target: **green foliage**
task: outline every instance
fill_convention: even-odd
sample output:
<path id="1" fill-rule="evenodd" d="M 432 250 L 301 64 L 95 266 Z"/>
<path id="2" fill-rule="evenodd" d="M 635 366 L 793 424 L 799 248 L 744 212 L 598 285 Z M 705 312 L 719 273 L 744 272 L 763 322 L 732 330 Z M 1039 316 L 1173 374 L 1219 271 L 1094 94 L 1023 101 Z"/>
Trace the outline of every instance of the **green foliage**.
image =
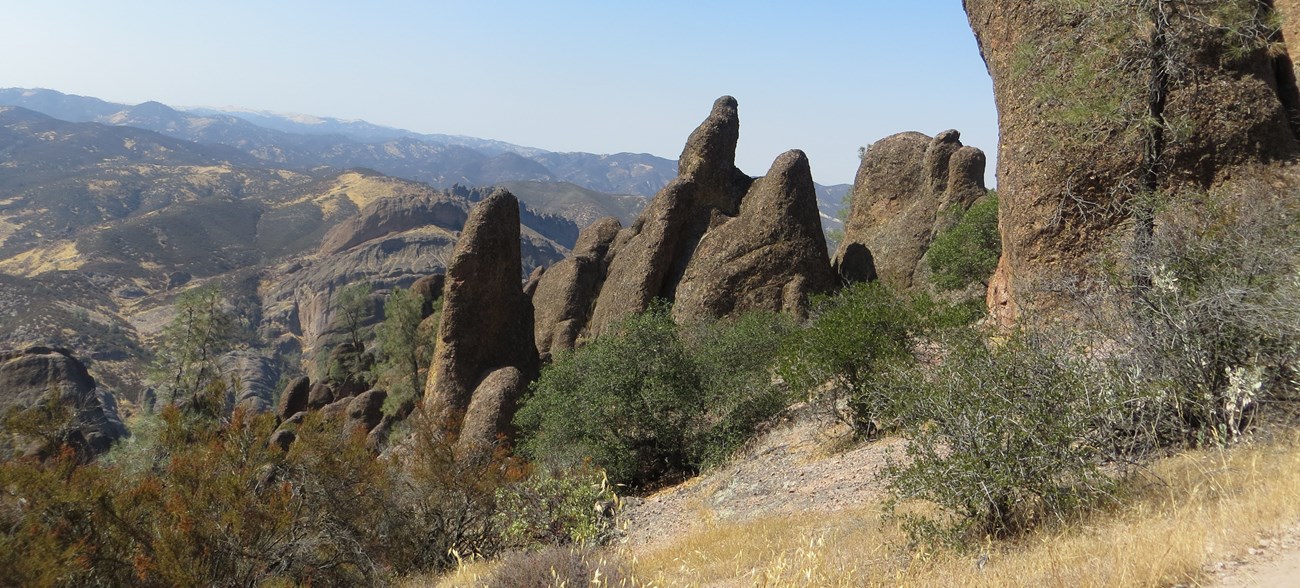
<path id="1" fill-rule="evenodd" d="M 881 427 L 888 428 L 892 421 L 889 399 L 883 396 L 873 381 L 879 368 L 889 362 L 909 356 L 927 330 L 952 324 L 963 324 L 976 319 L 978 311 L 973 305 L 957 306 L 941 305 L 924 296 L 905 298 L 878 282 L 852 284 L 833 296 L 815 301 L 812 321 L 807 327 L 792 334 L 784 343 L 777 372 L 791 388 L 832 411 L 862 436 L 873 436 Z"/>
<path id="2" fill-rule="evenodd" d="M 1117 338 L 1122 346 L 1132 350 L 1130 375 L 1137 385 L 1162 391 L 1170 412 L 1187 444 L 1226 443 L 1238 438 L 1252 409 L 1294 388 L 1300 357 L 1300 278 L 1300 208 L 1285 195 L 1269 196 L 1269 185 L 1246 187 L 1247 193 L 1191 193 L 1156 201 L 1157 228 L 1146 257 L 1130 273 L 1114 272 L 1115 298 L 1128 306 L 1128 321 L 1112 321 L 1107 332 L 1115 333 L 1117 323 L 1125 327 Z"/>
<path id="3" fill-rule="evenodd" d="M 331 327 L 344 333 L 347 337 L 349 342 L 359 349 L 364 345 L 364 328 L 367 322 L 372 318 L 373 310 L 370 298 L 372 286 L 369 282 L 359 282 L 347 286 L 339 290 L 334 299 L 334 317 Z"/>
<path id="4" fill-rule="evenodd" d="M 432 353 L 433 333 L 421 329 L 423 319 L 421 315 L 423 300 L 419 294 L 409 289 L 396 288 L 389 294 L 384 306 L 384 320 L 376 329 L 376 341 L 380 356 L 377 368 L 378 375 L 377 383 L 389 393 L 384 406 L 384 414 L 395 414 L 404 403 L 415 400 L 423 393 L 427 369 Z M 431 324 L 438 324 L 436 312 Z"/>
<path id="5" fill-rule="evenodd" d="M 976 201 L 957 221 L 951 228 L 939 234 L 932 243 L 925 258 L 934 284 L 942 290 L 961 290 L 977 282 L 987 288 L 989 278 L 996 268 L 1001 252 L 1001 240 L 998 228 L 998 199 L 995 192 L 990 191 L 988 195 Z"/>
<path id="6" fill-rule="evenodd" d="M 883 371 L 876 384 L 896 405 L 906 441 L 906 459 L 891 459 L 882 475 L 892 495 L 886 508 L 901 516 L 915 540 L 960 546 L 975 544 L 986 536 L 1003 537 L 1017 534 L 1045 521 L 1062 521 L 1085 508 L 1112 497 L 1115 480 L 1100 468 L 1122 440 L 1120 424 L 1125 413 L 1121 399 L 1107 377 L 1089 365 L 1080 348 L 1021 333 L 995 345 L 986 342 L 977 332 L 959 329 L 942 338 L 943 353 L 937 362 L 900 362 Z M 917 502 L 932 508 L 913 508 Z"/>
<path id="7" fill-rule="evenodd" d="M 603 473 L 584 464 L 576 468 L 557 471 L 543 470 L 534 472 L 519 483 L 498 490 L 498 511 L 495 516 L 505 541 L 512 546 L 523 548 L 549 544 L 599 544 L 610 538 L 615 530 L 611 511 L 617 507 L 618 499 Z"/>
<path id="8" fill-rule="evenodd" d="M 645 313 L 632 316 L 576 352 L 559 354 L 535 384 L 515 420 L 525 434 L 520 450 L 534 459 L 561 464 L 580 464 L 587 458 L 606 470 L 612 482 L 643 484 L 671 473 L 693 472 L 735 449 L 762 422 L 787 404 L 766 371 L 789 324 L 773 315 L 751 315 L 740 319 L 679 329 L 673 322 L 666 305 L 656 305 Z"/>
<path id="9" fill-rule="evenodd" d="M 219 357 L 230 349 L 238 333 L 237 325 L 233 316 L 225 310 L 222 292 L 215 285 L 189 289 L 178 296 L 174 304 L 176 314 L 164 330 L 150 370 L 151 378 L 158 389 L 160 398 L 170 401 L 185 400 L 195 396 L 220 378 Z"/>

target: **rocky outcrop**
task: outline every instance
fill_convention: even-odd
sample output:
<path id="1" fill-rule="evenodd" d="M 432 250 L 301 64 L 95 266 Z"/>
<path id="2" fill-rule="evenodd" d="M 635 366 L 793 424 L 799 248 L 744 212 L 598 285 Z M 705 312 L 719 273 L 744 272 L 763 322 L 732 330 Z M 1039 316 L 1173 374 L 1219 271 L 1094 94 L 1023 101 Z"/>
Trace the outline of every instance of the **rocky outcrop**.
<path id="1" fill-rule="evenodd" d="M 334 255 L 371 240 L 428 226 L 451 227 L 463 226 L 468 214 L 463 201 L 452 198 L 448 195 L 435 193 L 403 195 L 375 200 L 363 207 L 359 214 L 332 228 L 323 238 L 320 248 L 320 255 Z"/>
<path id="2" fill-rule="evenodd" d="M 20 410 L 39 406 L 53 393 L 61 404 L 69 410 L 70 421 L 59 431 L 48 431 L 49 435 L 56 435 L 76 449 L 83 459 L 89 459 L 108 450 L 112 443 L 129 434 L 117 412 L 117 404 L 111 393 L 99 389 L 84 365 L 66 349 L 41 346 L 31 346 L 20 349 L 0 350 L 0 414 L 5 414 L 12 409 Z M 33 453 L 42 453 L 49 448 L 30 440 L 35 444 L 26 449 Z"/>
<path id="3" fill-rule="evenodd" d="M 535 339 L 538 350 L 543 355 L 556 351 L 573 349 L 580 334 L 588 321 L 607 270 L 610 247 L 621 229 L 621 223 L 614 217 L 605 217 L 588 226 L 580 234 L 572 256 L 550 267 L 538 278 L 531 296 L 535 309 Z"/>
<path id="4" fill-rule="evenodd" d="M 734 166 L 739 132 L 738 104 L 727 95 L 715 102 L 709 116 L 689 137 L 679 160 L 679 176 L 659 192 L 633 224 L 620 230 L 612 218 L 590 226 L 580 237 L 572 257 L 550 268 L 539 278 L 534 298 L 537 308 L 536 338 L 540 352 L 572 348 L 581 335 L 596 335 L 628 315 L 646 310 L 655 298 L 676 301 L 675 313 L 680 320 L 720 316 L 752 310 L 798 311 L 804 307 L 808 294 L 827 291 L 834 286 L 818 211 L 816 193 L 805 155 L 795 150 L 779 157 L 766 178 L 756 181 Z"/>
<path id="5" fill-rule="evenodd" d="M 522 270 L 519 243 L 519 205 L 514 196 L 501 189 L 473 208 L 447 269 L 442 310 L 434 354 L 425 392 L 425 410 L 454 437 L 459 431 L 458 423 L 470 416 L 467 412 L 479 394 L 496 394 L 486 377 L 502 368 L 515 368 L 526 382 L 537 376 L 538 358 L 533 335 L 533 309 L 531 301 L 523 294 L 521 284 Z M 510 414 L 474 415 L 475 421 L 509 423 L 517 396 L 492 404 L 502 410 L 511 410 Z"/>
<path id="6" fill-rule="evenodd" d="M 673 316 L 678 321 L 701 320 L 726 316 L 738 311 L 763 310 L 801 314 L 806 308 L 809 294 L 828 292 L 835 286 L 816 202 L 816 194 L 807 157 L 796 149 L 781 155 L 773 164 L 767 175 L 757 180 L 742 200 L 737 216 L 716 223 L 699 242 L 676 289 Z"/>
<path id="7" fill-rule="evenodd" d="M 932 138 L 917 132 L 902 133 L 885 138 L 872 145 L 862 157 L 851 197 L 851 209 L 843 239 L 833 260 L 841 281 L 849 282 L 877 279 L 901 291 L 925 287 L 922 259 L 934 237 L 987 191 L 984 184 L 986 157 L 979 149 L 962 145 L 958 131 L 948 130 Z"/>
<path id="8" fill-rule="evenodd" d="M 344 287 L 361 282 L 370 282 L 376 294 L 376 306 L 382 305 L 382 293 L 397 287 L 411 287 L 419 283 L 427 303 L 424 311 L 432 313 L 432 300 L 441 295 L 441 275 L 450 259 L 470 206 L 465 200 L 449 193 L 429 192 L 387 195 L 365 205 L 357 216 L 349 218 L 326 234 L 316 254 L 287 262 L 267 272 L 268 277 L 260 288 L 263 308 L 262 337 L 286 352 L 300 351 L 305 361 L 319 361 L 321 353 L 342 338 L 335 321 L 338 293 Z M 568 250 L 530 228 L 523 228 L 519 233 L 522 267 L 527 270 L 561 261 Z"/>
<path id="9" fill-rule="evenodd" d="M 1221 21 L 1225 19 L 1267 19 L 1267 3 L 1253 4 L 1246 10 L 1211 11 L 1186 2 L 1106 2 L 1107 6 L 1037 2 L 1030 0 L 964 0 L 964 4 L 995 88 L 1001 138 L 998 168 L 1002 259 L 988 294 L 992 312 L 1006 322 L 1025 310 L 1047 314 L 1069 307 L 1073 294 L 1089 290 L 1097 279 L 1093 256 L 1109 242 L 1151 229 L 1146 219 L 1132 224 L 1134 197 L 1210 187 L 1231 180 L 1244 166 L 1295 157 L 1297 150 L 1293 106 L 1300 102 L 1293 76 L 1270 55 L 1270 40 L 1267 26 L 1254 27 Z"/>
<path id="10" fill-rule="evenodd" d="M 376 389 L 367 391 L 352 398 L 348 405 L 346 414 L 347 416 L 346 427 L 350 429 L 360 428 L 367 432 L 378 426 L 383 417 L 382 408 L 387 397 L 386 391 Z"/>
<path id="11" fill-rule="evenodd" d="M 517 409 L 518 401 L 526 390 L 529 382 L 519 370 L 513 367 L 504 367 L 488 374 L 476 387 L 470 404 L 467 409 L 456 445 L 456 454 L 463 456 L 488 456 L 500 441 L 512 439 L 515 431 L 511 420 Z"/>
<path id="12" fill-rule="evenodd" d="M 655 197 L 633 225 L 623 230 L 617 239 L 607 278 L 597 299 L 590 325 L 594 335 L 625 316 L 645 310 L 654 298 L 673 299 L 676 286 L 699 241 L 714 222 L 737 214 L 741 200 L 753 180 L 735 167 L 734 162 L 739 133 L 738 105 L 734 98 L 726 95 L 716 101 L 709 116 L 691 135 L 679 159 L 679 175 Z"/>
<path id="13" fill-rule="evenodd" d="M 272 411 L 274 398 L 274 388 L 279 380 L 280 372 L 271 358 L 250 350 L 242 350 L 228 353 L 221 357 L 219 364 L 222 372 L 228 380 L 233 382 L 235 386 L 232 396 L 234 408 L 244 410 L 254 414 Z"/>
<path id="14" fill-rule="evenodd" d="M 275 412 L 278 418 L 282 421 L 287 420 L 294 415 L 307 409 L 311 390 L 311 382 L 307 376 L 302 376 L 291 381 L 281 393 Z"/>

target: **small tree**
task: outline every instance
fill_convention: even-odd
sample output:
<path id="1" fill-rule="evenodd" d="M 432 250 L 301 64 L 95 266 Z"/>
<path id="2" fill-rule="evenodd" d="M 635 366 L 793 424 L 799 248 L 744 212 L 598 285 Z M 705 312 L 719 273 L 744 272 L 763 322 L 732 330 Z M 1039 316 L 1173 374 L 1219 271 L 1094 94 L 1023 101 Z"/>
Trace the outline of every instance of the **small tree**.
<path id="1" fill-rule="evenodd" d="M 361 349 L 364 343 L 363 336 L 363 329 L 374 313 L 370 299 L 372 285 L 368 282 L 359 282 L 347 286 L 339 290 L 335 297 L 334 307 L 335 311 L 332 327 L 343 332 L 356 349 Z"/>
<path id="2" fill-rule="evenodd" d="M 423 300 L 419 294 L 409 289 L 396 288 L 389 294 L 384 306 L 384 320 L 376 329 L 377 341 L 380 357 L 378 366 L 379 382 L 389 393 L 385 404 L 385 413 L 392 414 L 406 401 L 416 398 L 423 392 L 431 348 L 431 334 L 421 331 Z"/>
<path id="3" fill-rule="evenodd" d="M 970 306 L 941 306 L 924 296 L 908 298 L 895 293 L 881 282 L 856 283 L 832 296 L 815 302 L 812 321 L 807 327 L 792 334 L 785 343 L 777 371 L 793 390 L 806 395 L 848 424 L 859 434 L 870 437 L 875 434 L 880 426 L 890 420 L 889 399 L 881 396 L 873 380 L 878 369 L 889 361 L 909 356 L 927 329 L 946 324 L 960 324 L 974 319 L 976 311 Z"/>
<path id="4" fill-rule="evenodd" d="M 205 286 L 188 290 L 176 298 L 174 318 L 164 329 L 151 369 L 151 375 L 160 391 L 159 396 L 174 402 L 178 399 L 192 399 L 220 376 L 219 356 L 230 349 L 237 335 L 235 318 L 225 310 L 221 290 L 215 286 Z"/>

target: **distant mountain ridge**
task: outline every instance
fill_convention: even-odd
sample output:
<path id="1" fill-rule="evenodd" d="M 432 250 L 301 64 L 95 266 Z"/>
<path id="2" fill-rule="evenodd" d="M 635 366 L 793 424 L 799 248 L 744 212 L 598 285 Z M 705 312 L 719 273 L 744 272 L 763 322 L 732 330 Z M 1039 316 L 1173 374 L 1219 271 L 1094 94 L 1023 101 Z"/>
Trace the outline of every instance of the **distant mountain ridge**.
<path id="1" fill-rule="evenodd" d="M 219 111 L 211 108 L 186 112 L 152 101 L 133 106 L 111 103 L 95 98 L 64 94 L 53 90 L 9 88 L 0 90 L 0 104 L 19 106 L 71 122 L 89 122 L 141 128 L 188 141 L 233 147 L 276 165 L 304 168 L 326 165 L 343 169 L 363 167 L 398 177 L 426 182 L 445 189 L 455 184 L 492 185 L 507 181 L 567 181 L 597 192 L 651 196 L 676 174 L 676 161 L 645 154 L 618 154 L 556 153 L 497 141 L 447 135 L 420 134 L 356 121 L 244 111 Z"/>
<path id="2" fill-rule="evenodd" d="M 595 154 L 580 152 L 561 153 L 494 140 L 447 134 L 425 134 L 355 120 L 234 108 L 197 108 L 181 110 L 153 101 L 132 106 L 44 89 L 0 88 L 0 104 L 19 106 L 70 122 L 89 122 L 143 128 L 188 141 L 229 146 L 277 165 L 308 168 L 324 165 L 341 168 L 363 167 L 398 177 L 426 182 L 446 189 L 455 184 L 494 185 L 506 182 L 567 182 L 595 192 L 652 196 L 676 175 L 677 161 L 642 153 Z M 823 212 L 833 225 L 848 185 L 817 186 Z"/>

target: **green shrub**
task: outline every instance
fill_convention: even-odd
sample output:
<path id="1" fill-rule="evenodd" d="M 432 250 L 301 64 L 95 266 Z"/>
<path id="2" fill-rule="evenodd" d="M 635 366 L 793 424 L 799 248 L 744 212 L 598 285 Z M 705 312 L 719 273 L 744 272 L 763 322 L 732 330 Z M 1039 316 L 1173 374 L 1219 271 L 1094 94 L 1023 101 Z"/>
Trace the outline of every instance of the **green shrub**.
<path id="1" fill-rule="evenodd" d="M 603 473 L 587 466 L 564 470 L 540 469 L 515 484 L 501 488 L 497 494 L 498 509 L 495 515 L 505 543 L 520 548 L 532 548 L 539 545 L 580 544 L 599 544 L 610 538 L 615 530 L 612 516 L 619 500 Z"/>
<path id="2" fill-rule="evenodd" d="M 783 344 L 777 372 L 792 389 L 825 407 L 847 423 L 860 435 L 869 437 L 892 422 L 891 399 L 883 395 L 873 381 L 879 368 L 891 361 L 910 356 L 926 332 L 937 327 L 972 322 L 980 311 L 973 305 L 941 305 L 925 296 L 903 297 L 879 282 L 853 284 L 833 296 L 814 301 L 813 318 L 806 328 L 792 333 Z"/>
<path id="3" fill-rule="evenodd" d="M 976 201 L 951 228 L 937 235 L 926 254 L 926 262 L 931 272 L 932 282 L 942 290 L 960 290 L 977 283 L 987 287 L 988 281 L 996 268 L 1001 252 L 1001 240 L 998 228 L 998 199 L 995 191 Z"/>
<path id="4" fill-rule="evenodd" d="M 642 484 L 672 473 L 690 473 L 735 449 L 761 421 L 783 408 L 787 403 L 766 372 L 789 325 L 773 315 L 757 315 L 715 324 L 678 328 L 665 305 L 656 305 L 645 313 L 628 317 L 613 329 L 573 353 L 560 353 L 537 381 L 515 419 L 524 434 L 521 451 L 538 461 L 575 465 L 588 458 L 607 471 L 612 482 Z"/>
<path id="5" fill-rule="evenodd" d="M 905 460 L 890 459 L 882 475 L 892 495 L 887 507 L 901 517 L 916 540 L 967 546 L 988 536 L 1007 537 L 1045 521 L 1062 521 L 1088 506 L 1109 498 L 1116 482 L 1101 469 L 1118 443 L 1127 409 L 1106 375 L 1086 362 L 1080 348 L 1021 333 L 1000 344 L 987 343 L 978 332 L 964 330 L 951 332 L 942 342 L 943 352 L 937 362 L 904 362 L 884 370 L 876 384 L 896 402 L 906 441 Z M 916 501 L 933 508 L 910 509 Z"/>

